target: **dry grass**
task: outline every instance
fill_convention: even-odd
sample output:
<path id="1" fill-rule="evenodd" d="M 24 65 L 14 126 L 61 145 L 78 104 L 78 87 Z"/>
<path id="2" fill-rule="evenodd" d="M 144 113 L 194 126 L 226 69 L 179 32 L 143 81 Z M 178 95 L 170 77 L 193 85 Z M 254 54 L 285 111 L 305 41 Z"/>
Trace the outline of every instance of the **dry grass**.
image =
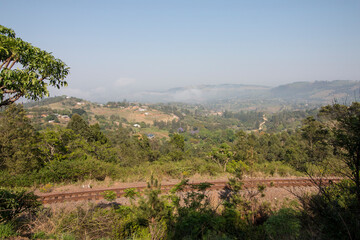
<path id="1" fill-rule="evenodd" d="M 127 121 L 132 122 L 144 122 L 147 124 L 153 124 L 154 120 L 161 121 L 172 121 L 173 119 L 177 119 L 177 117 L 176 116 L 163 113 L 157 110 L 153 110 L 153 109 L 147 111 L 142 112 L 137 108 L 111 108 L 99 107 L 97 108 L 91 108 L 90 111 L 96 115 L 103 115 L 108 118 L 112 115 L 118 116 L 127 119 Z"/>
<path id="2" fill-rule="evenodd" d="M 31 227 L 31 232 L 36 233 L 45 233 L 49 236 L 56 236 L 56 238 L 65 234 L 73 236 L 76 239 L 97 239 L 105 237 L 110 237 L 113 232 L 113 228 L 118 224 L 115 212 L 111 208 L 107 209 L 93 204 L 72 204 L 67 206 L 53 206 L 50 208 L 43 209 L 34 220 Z"/>

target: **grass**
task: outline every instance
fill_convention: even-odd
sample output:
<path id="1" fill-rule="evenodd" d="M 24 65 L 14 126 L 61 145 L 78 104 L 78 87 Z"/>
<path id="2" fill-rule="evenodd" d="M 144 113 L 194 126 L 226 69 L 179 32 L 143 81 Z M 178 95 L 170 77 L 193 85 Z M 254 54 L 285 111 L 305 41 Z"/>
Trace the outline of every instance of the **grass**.
<path id="1" fill-rule="evenodd" d="M 13 225 L 14 224 L 8 223 L 1 223 L 0 226 L 0 239 L 7 239 L 11 237 L 17 236 L 17 234 Z"/>

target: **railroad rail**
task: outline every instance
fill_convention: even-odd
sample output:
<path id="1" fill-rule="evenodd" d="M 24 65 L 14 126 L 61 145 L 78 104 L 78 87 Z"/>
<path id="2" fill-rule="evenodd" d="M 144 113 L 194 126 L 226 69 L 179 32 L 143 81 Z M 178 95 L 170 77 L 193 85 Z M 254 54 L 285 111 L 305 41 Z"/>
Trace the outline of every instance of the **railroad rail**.
<path id="1" fill-rule="evenodd" d="M 134 188 L 139 191 L 143 190 L 147 188 L 147 186 L 141 186 L 139 187 L 124 187 L 114 188 L 98 189 L 88 190 L 73 192 L 55 193 L 41 194 L 38 195 L 41 202 L 44 204 L 58 203 L 72 201 L 84 201 L 99 200 L 103 199 L 103 192 L 107 191 L 111 191 L 115 192 L 118 199 L 125 194 L 125 190 L 130 188 Z M 297 178 L 283 178 L 281 179 L 248 179 L 242 180 L 244 189 L 255 188 L 260 185 L 264 185 L 267 187 L 310 187 L 320 183 L 326 185 L 337 182 L 341 180 L 341 178 L 327 178 L 319 179 Z M 228 181 L 204 181 L 211 184 L 210 190 L 218 190 L 223 189 L 226 185 Z M 161 186 L 161 190 L 166 192 L 173 188 L 177 184 L 165 184 Z M 189 184 L 198 184 L 203 182 L 193 182 Z"/>

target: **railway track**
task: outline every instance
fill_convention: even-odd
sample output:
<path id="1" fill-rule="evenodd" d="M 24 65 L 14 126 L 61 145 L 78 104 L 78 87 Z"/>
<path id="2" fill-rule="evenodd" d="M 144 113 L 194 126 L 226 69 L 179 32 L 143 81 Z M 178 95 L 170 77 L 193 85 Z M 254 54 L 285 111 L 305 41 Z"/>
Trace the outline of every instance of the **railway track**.
<path id="1" fill-rule="evenodd" d="M 124 195 L 126 189 L 130 187 L 123 188 L 113 188 L 88 190 L 73 192 L 57 193 L 39 194 L 39 200 L 44 204 L 60 203 L 64 202 L 77 201 L 84 201 L 99 200 L 103 199 L 103 192 L 107 191 L 111 191 L 115 192 L 118 198 Z M 255 188 L 259 185 L 264 185 L 267 187 L 310 187 L 317 183 L 329 184 L 332 182 L 337 182 L 341 180 L 341 178 L 337 178 L 315 179 L 315 183 L 313 180 L 305 178 L 289 179 L 249 179 L 243 180 L 244 185 L 242 186 L 245 188 Z M 218 190 L 223 189 L 226 185 L 228 181 L 205 181 L 211 184 L 210 190 Z M 161 186 L 162 191 L 166 192 L 173 188 L 177 184 L 165 184 Z M 132 187 L 140 191 L 141 191 L 147 188 L 146 186 L 142 186 L 138 187 Z M 190 184 L 198 184 L 202 182 L 193 182 Z"/>

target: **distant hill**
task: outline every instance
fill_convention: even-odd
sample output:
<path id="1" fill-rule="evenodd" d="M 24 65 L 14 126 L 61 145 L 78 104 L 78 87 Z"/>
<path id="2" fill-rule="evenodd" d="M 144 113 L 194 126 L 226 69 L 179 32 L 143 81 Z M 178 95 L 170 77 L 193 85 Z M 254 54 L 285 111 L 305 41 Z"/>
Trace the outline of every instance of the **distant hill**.
<path id="1" fill-rule="evenodd" d="M 360 81 L 353 81 L 338 80 L 332 81 L 298 82 L 282 85 L 273 88 L 265 86 L 236 84 L 204 85 L 174 88 L 163 91 L 158 91 L 135 93 L 130 100 L 136 105 L 136 103 L 181 103 L 202 104 L 209 109 L 216 111 L 222 111 L 226 110 L 235 111 L 255 111 L 276 112 L 286 110 L 313 109 L 323 105 L 330 104 L 335 100 L 341 103 L 349 102 L 360 98 Z M 63 96 L 59 97 L 49 98 L 36 102 L 31 102 L 24 104 L 28 107 L 41 106 L 56 109 L 61 109 L 84 108 L 87 112 L 91 112 L 96 115 L 112 115 L 112 105 L 108 107 L 98 107 L 98 104 L 94 104 L 77 98 Z M 130 120 L 138 119 L 125 111 L 119 115 Z M 153 120 L 150 115 L 141 120 L 147 123 Z M 169 116 L 162 116 L 161 119 L 165 119 Z M 85 105 L 79 105 L 81 101 Z"/>
<path id="2" fill-rule="evenodd" d="M 157 92 L 156 91 L 150 92 L 144 92 L 136 94 L 134 97 L 137 101 L 144 102 L 183 102 L 202 103 L 211 101 L 215 101 L 233 98 L 239 98 L 244 99 L 257 97 L 268 93 L 271 88 L 266 86 L 251 85 L 237 84 L 223 84 L 219 85 L 204 85 L 184 87 L 173 88 L 165 91 Z"/>
<path id="3" fill-rule="evenodd" d="M 288 101 L 322 103 L 328 103 L 335 99 L 342 101 L 346 99 L 354 99 L 355 96 L 360 97 L 360 81 L 334 80 L 334 81 L 297 82 L 278 86 L 273 88 L 265 86 L 252 85 L 236 84 L 206 85 L 173 88 L 165 91 L 142 92 L 134 95 L 134 99 L 141 102 L 185 102 L 200 103 L 221 101 L 230 99 L 245 100 L 258 100 L 275 99 Z"/>
<path id="4" fill-rule="evenodd" d="M 336 80 L 334 81 L 326 81 L 304 82 L 297 82 L 289 84 L 279 86 L 271 89 L 271 97 L 278 98 L 286 100 L 300 100 L 314 102 L 327 102 L 336 99 L 340 101 L 349 100 L 353 100 L 355 97 L 360 98 L 360 81 L 354 81 Z"/>

